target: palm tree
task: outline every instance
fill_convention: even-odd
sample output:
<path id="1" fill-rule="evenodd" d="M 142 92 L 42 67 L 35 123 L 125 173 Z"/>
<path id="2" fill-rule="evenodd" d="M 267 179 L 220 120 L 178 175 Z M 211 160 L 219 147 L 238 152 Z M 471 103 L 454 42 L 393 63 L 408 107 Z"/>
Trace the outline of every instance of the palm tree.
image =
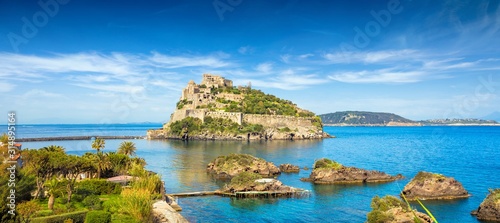
<path id="1" fill-rule="evenodd" d="M 100 153 L 101 150 L 104 149 L 105 145 L 105 140 L 101 138 L 97 137 L 92 143 L 92 148 L 97 150 L 97 153 Z"/>
<path id="2" fill-rule="evenodd" d="M 61 146 L 53 145 L 49 145 L 51 146 L 44 147 L 40 149 L 45 150 L 49 152 L 64 152 L 65 150 L 65 148 Z"/>
<path id="3" fill-rule="evenodd" d="M 124 154 L 128 156 L 132 156 L 135 155 L 136 147 L 134 143 L 130 141 L 125 141 L 120 144 L 120 145 L 117 152 L 119 154 Z"/>
<path id="4" fill-rule="evenodd" d="M 101 173 L 113 167 L 108 156 L 108 154 L 99 153 L 96 155 L 97 161 L 97 178 L 99 178 L 101 177 Z"/>

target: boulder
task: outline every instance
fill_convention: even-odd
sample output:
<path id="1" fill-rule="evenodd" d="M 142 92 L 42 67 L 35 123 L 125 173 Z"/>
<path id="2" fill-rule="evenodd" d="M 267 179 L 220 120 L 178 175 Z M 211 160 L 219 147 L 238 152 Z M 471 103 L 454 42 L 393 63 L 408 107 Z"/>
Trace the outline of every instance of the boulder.
<path id="1" fill-rule="evenodd" d="M 377 196 L 372 199 L 371 208 L 372 206 L 372 211 L 367 214 L 367 223 L 377 223 L 381 222 L 388 223 L 411 223 L 415 222 L 430 223 L 434 222 L 431 217 L 423 213 L 413 210 L 409 209 L 408 205 L 401 200 L 393 196 L 387 196 L 380 198 Z M 417 217 L 419 220 L 415 221 Z"/>
<path id="2" fill-rule="evenodd" d="M 298 173 L 300 170 L 299 166 L 294 165 L 290 164 L 281 164 L 279 167 L 279 168 L 281 172 L 290 173 Z"/>
<path id="3" fill-rule="evenodd" d="M 317 184 L 338 184 L 347 183 L 384 182 L 388 182 L 404 178 L 399 174 L 395 176 L 389 175 L 383 172 L 371 170 L 366 170 L 354 167 L 346 167 L 341 164 L 326 158 L 315 161 L 314 168 L 309 178 L 303 178 L 300 180 L 313 182 Z"/>
<path id="4" fill-rule="evenodd" d="M 447 177 L 441 174 L 425 172 L 421 171 L 405 186 L 402 192 L 401 196 L 405 196 L 409 200 L 414 200 L 418 199 L 422 200 L 433 199 L 449 199 L 466 198 L 470 196 L 468 192 L 464 188 L 461 183 L 457 181 L 451 177 Z"/>
<path id="5" fill-rule="evenodd" d="M 289 192 L 296 192 L 301 190 L 284 185 L 283 183 L 275 179 L 269 178 L 262 178 L 262 176 L 256 173 L 250 172 L 243 172 L 232 178 L 230 183 L 223 188 L 223 192 L 227 193 L 244 192 L 280 192 L 284 193 Z"/>
<path id="6" fill-rule="evenodd" d="M 500 222 L 500 189 L 496 189 L 494 190 L 490 190 L 489 194 L 480 205 L 478 209 L 471 212 L 472 215 L 474 215 L 480 220 L 496 221 Z"/>
<path id="7" fill-rule="evenodd" d="M 232 154 L 225 156 L 220 156 L 215 159 L 207 165 L 207 172 L 213 174 L 218 179 L 229 179 L 243 172 L 249 172 L 256 173 L 262 176 L 267 177 L 272 177 L 280 174 L 281 173 L 278 167 L 275 166 L 272 162 L 268 162 L 264 159 L 255 157 L 251 155 L 245 154 Z"/>

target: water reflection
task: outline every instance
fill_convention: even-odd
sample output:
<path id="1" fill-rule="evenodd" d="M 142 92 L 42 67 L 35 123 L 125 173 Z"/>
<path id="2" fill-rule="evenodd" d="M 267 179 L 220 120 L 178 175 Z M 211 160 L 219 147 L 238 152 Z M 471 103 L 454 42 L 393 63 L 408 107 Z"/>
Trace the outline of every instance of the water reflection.
<path id="1" fill-rule="evenodd" d="M 279 198 L 244 198 L 240 199 L 236 198 L 231 198 L 230 201 L 230 205 L 236 208 L 248 210 L 253 210 L 251 211 L 257 210 L 261 207 L 268 204 L 275 204 L 279 202 Z"/>

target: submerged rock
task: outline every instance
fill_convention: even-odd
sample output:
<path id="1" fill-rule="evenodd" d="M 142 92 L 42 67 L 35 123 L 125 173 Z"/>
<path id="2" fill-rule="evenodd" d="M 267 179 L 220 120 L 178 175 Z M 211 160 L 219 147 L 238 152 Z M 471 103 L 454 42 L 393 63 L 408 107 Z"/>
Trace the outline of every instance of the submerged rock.
<path id="1" fill-rule="evenodd" d="M 290 164 L 281 164 L 279 167 L 279 168 L 281 172 L 290 173 L 298 173 L 300 170 L 299 166 L 294 165 Z"/>
<path id="2" fill-rule="evenodd" d="M 315 162 L 313 171 L 308 178 L 303 178 L 300 180 L 313 182 L 317 184 L 332 184 L 353 183 L 376 182 L 388 182 L 404 178 L 399 174 L 396 176 L 392 176 L 387 174 L 383 172 L 371 170 L 366 170 L 354 167 L 346 167 L 341 164 L 326 158 L 323 158 Z"/>
<path id="3" fill-rule="evenodd" d="M 489 194 L 480 205 L 478 209 L 471 212 L 471 214 L 476 216 L 479 220 L 483 220 L 496 221 L 500 222 L 500 189 L 496 189 L 494 190 L 490 190 Z"/>
<path id="4" fill-rule="evenodd" d="M 367 214 L 367 223 L 378 223 L 382 222 L 387 223 L 399 223 L 403 222 L 406 223 L 421 222 L 430 223 L 434 222 L 431 217 L 423 213 L 413 210 L 409 209 L 408 205 L 401 200 L 393 196 L 386 196 L 381 198 L 376 195 L 372 200 L 371 205 L 372 211 Z M 418 218 L 418 220 L 415 219 Z"/>
<path id="5" fill-rule="evenodd" d="M 262 176 L 268 177 L 272 177 L 280 174 L 281 173 L 278 167 L 275 166 L 272 162 L 268 162 L 264 159 L 255 157 L 251 155 L 245 154 L 232 154 L 225 156 L 220 156 L 207 165 L 207 172 L 214 174 L 216 178 L 221 179 L 229 179 L 243 172 L 249 172 L 256 173 Z"/>
<path id="6" fill-rule="evenodd" d="M 409 200 L 413 200 L 418 199 L 422 200 L 431 199 L 449 199 L 466 198 L 470 196 L 468 192 L 464 188 L 461 183 L 455 180 L 454 178 L 445 176 L 440 174 L 421 171 L 403 188 L 402 194 Z"/>

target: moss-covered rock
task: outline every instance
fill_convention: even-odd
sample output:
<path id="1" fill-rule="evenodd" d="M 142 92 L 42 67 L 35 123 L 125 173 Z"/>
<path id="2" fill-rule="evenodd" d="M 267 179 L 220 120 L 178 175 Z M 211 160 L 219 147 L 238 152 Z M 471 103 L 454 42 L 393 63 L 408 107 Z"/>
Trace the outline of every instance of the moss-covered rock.
<path id="1" fill-rule="evenodd" d="M 220 156 L 215 159 L 207 165 L 207 172 L 214 174 L 215 177 L 219 179 L 228 179 L 233 177 L 241 173 L 245 172 L 249 172 L 256 173 L 262 176 L 267 177 L 272 177 L 280 174 L 281 173 L 278 167 L 277 167 L 271 162 L 267 162 L 266 160 L 259 158 L 246 154 L 232 154 L 225 156 Z"/>
<path id="2" fill-rule="evenodd" d="M 431 199 L 449 199 L 466 198 L 470 196 L 468 192 L 464 188 L 461 183 L 457 181 L 451 177 L 447 177 L 441 174 L 427 172 L 421 171 L 403 188 L 402 194 L 409 200 L 413 200 L 418 199 L 422 200 Z"/>
<path id="3" fill-rule="evenodd" d="M 314 168 L 312 172 L 308 178 L 303 178 L 300 180 L 313 182 L 317 184 L 338 184 L 347 183 L 384 182 L 388 182 L 403 178 L 401 175 L 393 176 L 387 174 L 383 172 L 371 170 L 366 170 L 354 167 L 346 167 L 339 163 L 332 160 L 325 158 L 317 160 L 314 164 Z"/>
<path id="4" fill-rule="evenodd" d="M 430 223 L 434 221 L 427 215 L 422 213 L 415 210 L 411 210 L 403 201 L 393 196 L 386 196 L 381 198 L 376 195 L 372 200 L 371 205 L 372 211 L 367 214 L 367 223 L 398 223 L 403 222 L 407 223 L 420 222 Z"/>
<path id="5" fill-rule="evenodd" d="M 478 209 L 471 212 L 473 213 L 470 214 L 476 215 L 476 216 L 479 220 L 483 220 L 496 221 L 500 222 L 500 189 L 493 189 L 495 190 L 490 190 L 489 194 L 480 205 Z"/>

